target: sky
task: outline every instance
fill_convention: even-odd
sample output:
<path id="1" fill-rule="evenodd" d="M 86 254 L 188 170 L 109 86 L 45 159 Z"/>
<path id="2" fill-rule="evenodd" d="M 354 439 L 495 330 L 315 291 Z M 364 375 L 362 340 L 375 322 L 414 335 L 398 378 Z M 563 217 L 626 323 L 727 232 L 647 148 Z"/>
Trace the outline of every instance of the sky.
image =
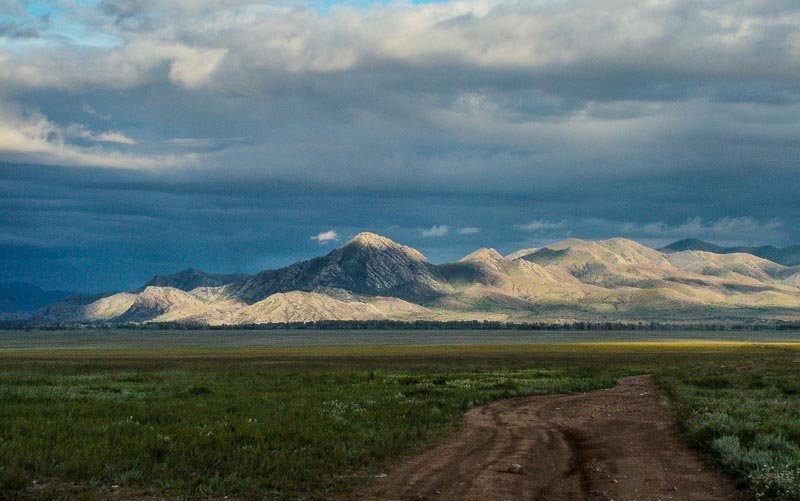
<path id="1" fill-rule="evenodd" d="M 258 272 L 329 252 L 360 231 L 374 231 L 419 249 L 433 262 L 453 261 L 483 245 L 505 253 L 572 237 L 598 239 L 624 236 L 656 247 L 687 236 L 724 244 L 800 244 L 800 4 L 795 0 L 476 0 L 428 2 L 191 0 L 0 0 L 0 281 L 25 281 L 50 289 L 101 292 L 135 288 L 154 275 L 194 267 L 213 272 Z"/>

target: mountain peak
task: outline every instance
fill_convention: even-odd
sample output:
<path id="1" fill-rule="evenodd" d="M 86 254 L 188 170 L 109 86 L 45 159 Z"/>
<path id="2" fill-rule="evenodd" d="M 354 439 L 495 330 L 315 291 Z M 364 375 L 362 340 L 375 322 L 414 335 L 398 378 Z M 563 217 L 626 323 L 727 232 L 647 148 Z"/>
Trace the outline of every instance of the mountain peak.
<path id="1" fill-rule="evenodd" d="M 553 250 L 563 250 L 573 248 L 586 246 L 590 242 L 576 238 L 571 238 L 563 240 L 557 242 L 546 245 L 547 248 Z"/>
<path id="2" fill-rule="evenodd" d="M 629 238 L 623 237 L 615 237 L 599 241 L 604 242 L 611 245 L 615 245 L 640 246 L 644 246 L 636 241 Z"/>
<path id="3" fill-rule="evenodd" d="M 341 248 L 334 249 L 326 255 L 300 262 L 278 270 L 265 270 L 230 292 L 250 303 L 261 301 L 271 294 L 294 291 L 310 292 L 320 287 L 343 289 L 353 293 L 368 296 L 392 296 L 401 298 L 428 299 L 440 296 L 449 289 L 435 267 L 429 263 L 421 253 L 412 248 L 397 243 L 388 238 L 369 232 L 364 232 L 357 235 Z"/>
<path id="4" fill-rule="evenodd" d="M 604 246 L 610 250 L 614 250 L 618 251 L 626 249 L 640 252 L 651 253 L 655 250 L 636 241 L 628 238 L 619 237 L 609 239 L 600 241 L 594 243 Z"/>
<path id="5" fill-rule="evenodd" d="M 484 247 L 477 250 L 471 253 L 459 260 L 461 262 L 473 262 L 477 261 L 482 262 L 488 262 L 492 263 L 503 260 L 503 256 L 496 250 L 492 248 L 488 248 Z"/>
<path id="6" fill-rule="evenodd" d="M 373 249 L 380 251 L 396 250 L 402 252 L 415 261 L 427 261 L 426 257 L 421 253 L 415 249 L 398 243 L 386 237 L 370 232 L 361 232 L 348 242 L 345 247 L 354 246 Z"/>
<path id="7" fill-rule="evenodd" d="M 510 261 L 531 255 L 540 250 L 540 248 L 532 247 L 524 248 L 506 255 L 504 259 Z"/>
<path id="8" fill-rule="evenodd" d="M 365 246 L 383 248 L 397 247 L 400 245 L 388 238 L 374 233 L 365 231 L 359 233 L 348 242 L 348 244 L 355 244 Z"/>

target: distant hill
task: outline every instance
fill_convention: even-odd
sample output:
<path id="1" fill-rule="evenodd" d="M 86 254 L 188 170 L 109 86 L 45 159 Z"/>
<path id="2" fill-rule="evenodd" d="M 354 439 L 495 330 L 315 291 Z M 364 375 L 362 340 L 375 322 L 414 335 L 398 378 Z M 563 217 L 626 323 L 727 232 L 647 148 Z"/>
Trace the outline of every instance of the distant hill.
<path id="1" fill-rule="evenodd" d="M 155 278 L 139 291 L 93 296 L 67 296 L 35 314 L 36 322 L 113 322 L 126 323 L 171 322 L 206 325 L 230 325 L 337 320 L 461 321 L 465 320 L 519 322 L 541 321 L 562 322 L 568 321 L 755 322 L 771 320 L 800 320 L 800 266 L 791 267 L 747 253 L 724 253 L 722 248 L 700 241 L 682 241 L 660 251 L 621 237 L 592 242 L 574 238 L 504 256 L 492 248 L 482 248 L 453 263 L 433 265 L 419 251 L 373 233 L 361 233 L 343 246 L 320 257 L 252 275 L 214 275 L 192 269 Z"/>
<path id="2" fill-rule="evenodd" d="M 695 250 L 707 252 L 724 253 L 724 248 L 720 246 L 702 240 L 689 238 L 677 241 L 662 248 L 663 251 L 672 251 L 677 252 Z"/>
<path id="3" fill-rule="evenodd" d="M 69 292 L 61 291 L 47 291 L 37 286 L 31 284 L 18 282 L 0 283 L 0 313 L 8 313 L 31 312 L 38 310 L 57 300 L 69 295 Z"/>
<path id="4" fill-rule="evenodd" d="M 720 254 L 745 253 L 757 256 L 787 266 L 796 266 L 800 265 L 800 245 L 796 245 L 780 248 L 773 246 L 763 246 L 749 247 L 745 246 L 731 247 L 723 247 L 704 241 L 696 239 L 683 239 L 675 242 L 663 248 L 664 251 L 679 251 L 696 250 L 716 253 Z"/>

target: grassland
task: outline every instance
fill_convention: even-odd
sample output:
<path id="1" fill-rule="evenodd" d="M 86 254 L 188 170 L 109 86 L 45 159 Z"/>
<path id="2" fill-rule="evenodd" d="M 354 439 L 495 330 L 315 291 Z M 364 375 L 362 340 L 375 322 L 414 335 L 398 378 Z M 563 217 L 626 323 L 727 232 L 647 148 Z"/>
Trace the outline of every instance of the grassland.
<path id="1" fill-rule="evenodd" d="M 612 385 L 619 376 L 646 373 L 653 374 L 691 442 L 705 451 L 716 464 L 753 487 L 755 493 L 767 499 L 800 499 L 800 346 L 789 343 L 763 345 L 738 342 L 603 343 L 458 346 L 362 346 L 299 348 L 241 348 L 117 349 L 25 350 L 0 352 L 0 497 L 104 497 L 114 493 L 176 497 L 321 498 L 357 490 L 402 458 L 451 431 L 466 408 L 494 399 L 512 396 L 582 391 Z"/>

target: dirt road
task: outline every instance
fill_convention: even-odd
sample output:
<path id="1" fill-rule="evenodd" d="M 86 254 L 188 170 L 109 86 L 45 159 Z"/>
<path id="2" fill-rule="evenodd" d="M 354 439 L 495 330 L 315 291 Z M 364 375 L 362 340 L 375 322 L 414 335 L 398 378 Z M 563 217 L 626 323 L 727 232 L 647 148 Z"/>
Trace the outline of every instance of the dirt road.
<path id="1" fill-rule="evenodd" d="M 518 398 L 499 401 L 468 411 L 457 435 L 415 457 L 380 479 L 366 496 L 371 499 L 530 500 L 726 500 L 748 499 L 747 494 L 735 488 L 731 480 L 710 470 L 679 438 L 674 424 L 659 401 L 655 386 L 647 375 L 622 379 L 616 387 L 582 394 Z"/>

